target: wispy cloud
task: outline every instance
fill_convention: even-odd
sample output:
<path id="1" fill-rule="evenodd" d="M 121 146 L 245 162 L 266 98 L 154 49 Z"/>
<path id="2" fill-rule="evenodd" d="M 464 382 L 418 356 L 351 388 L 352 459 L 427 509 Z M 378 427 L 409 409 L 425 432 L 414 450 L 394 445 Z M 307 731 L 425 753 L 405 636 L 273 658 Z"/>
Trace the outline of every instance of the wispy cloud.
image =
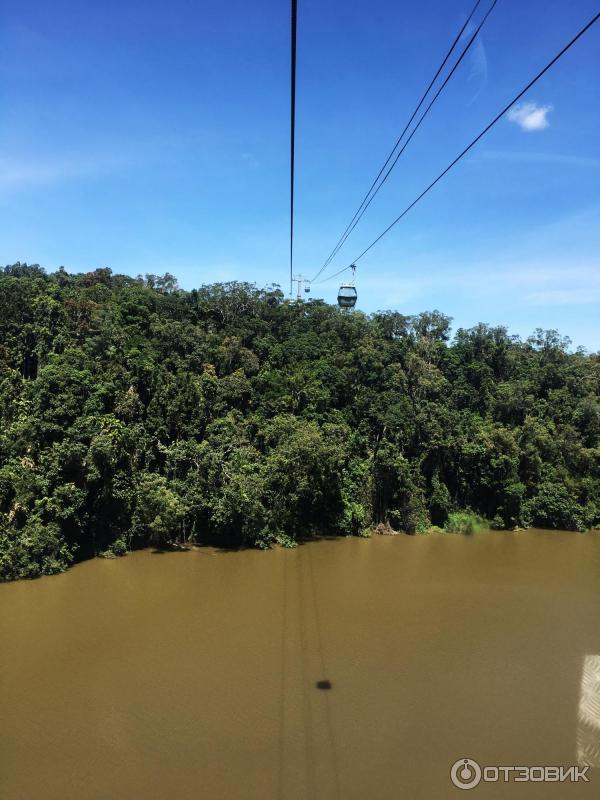
<path id="1" fill-rule="evenodd" d="M 475 93 L 469 102 L 469 105 L 474 102 L 485 88 L 487 84 L 488 70 L 487 55 L 481 37 L 478 37 L 471 51 L 470 64 L 470 72 L 467 81 L 477 87 Z"/>
<path id="2" fill-rule="evenodd" d="M 219 145 L 210 131 L 199 129 L 183 134 L 168 132 L 146 137 L 122 139 L 82 146 L 77 143 L 70 151 L 62 147 L 54 151 L 33 151 L 29 154 L 21 148 L 0 155 L 0 191 L 6 192 L 64 183 L 70 181 L 103 178 L 137 168 L 158 169 L 191 162 L 208 170 L 216 168 L 214 155 Z M 235 154 L 232 143 L 227 143 L 219 152 L 231 157 L 234 164 L 236 155 L 244 169 L 257 170 L 262 165 L 254 153 L 247 151 Z"/>
<path id="3" fill-rule="evenodd" d="M 581 263 L 559 262 L 553 263 L 532 261 L 526 262 L 509 262 L 503 266 L 498 265 L 488 276 L 488 289 L 512 295 L 513 303 L 524 306 L 567 306 L 597 304 L 600 300 L 599 262 L 592 260 Z"/>
<path id="4" fill-rule="evenodd" d="M 240 156 L 241 160 L 251 169 L 258 169 L 260 166 L 260 162 L 253 153 L 249 152 L 242 152 Z"/>
<path id="5" fill-rule="evenodd" d="M 542 130 L 548 127 L 550 123 L 547 118 L 548 113 L 554 108 L 550 105 L 540 106 L 532 102 L 527 102 L 517 105 L 510 109 L 507 116 L 509 120 L 516 123 L 523 130 L 528 132 Z"/>
<path id="6" fill-rule="evenodd" d="M 27 159 L 18 157 L 8 158 L 0 158 L 0 189 L 18 189 L 51 184 L 75 179 L 92 178 L 133 166 L 135 161 L 127 156 L 113 155 L 115 156 L 99 155 L 97 156 L 84 156 L 35 158 Z"/>
<path id="7" fill-rule="evenodd" d="M 369 297 L 385 297 L 385 301 L 377 303 L 381 307 L 406 309 L 409 314 L 424 307 L 438 307 L 463 316 L 474 310 L 482 319 L 493 318 L 498 308 L 511 309 L 512 313 L 531 313 L 535 319 L 553 309 L 560 310 L 561 315 L 568 312 L 589 315 L 600 302 L 600 261 L 596 259 L 574 264 L 567 260 L 554 262 L 530 260 L 502 260 L 483 258 L 463 267 L 435 264 L 426 265 L 412 277 L 404 278 L 391 271 L 361 278 L 358 291 Z M 463 302 L 457 299 L 457 295 L 463 298 Z"/>
<path id="8" fill-rule="evenodd" d="M 382 306 L 408 309 L 408 314 L 425 307 L 439 307 L 467 318 L 473 309 L 484 318 L 494 319 L 498 309 L 510 309 L 510 314 L 532 314 L 532 319 L 560 313 L 557 323 L 571 315 L 581 314 L 583 319 L 594 315 L 596 306 L 600 304 L 600 259 L 597 254 L 600 207 L 593 206 L 533 228 L 519 240 L 509 240 L 500 247 L 468 247 L 462 259 L 448 258 L 444 252 L 419 252 L 420 248 L 397 263 L 393 260 L 378 264 L 375 270 L 365 265 L 359 278 L 360 291 L 372 298 L 386 298 Z"/>
<path id="9" fill-rule="evenodd" d="M 548 288 L 533 292 L 527 297 L 532 305 L 547 306 L 562 306 L 585 305 L 596 304 L 600 302 L 600 286 L 584 286 L 576 288 Z"/>
<path id="10" fill-rule="evenodd" d="M 418 301 L 427 296 L 436 285 L 440 278 L 439 274 L 434 274 L 434 271 L 424 272 L 407 277 L 400 276 L 394 271 L 383 270 L 378 273 L 367 273 L 359 279 L 361 287 L 381 297 L 385 297 L 385 301 L 381 306 L 388 308 L 414 301 Z"/>
<path id="11" fill-rule="evenodd" d="M 549 164 L 588 168 L 596 168 L 600 167 L 600 158 L 589 157 L 567 154 L 536 152 L 514 151 L 485 151 L 480 155 L 480 159 L 499 161 L 528 162 L 532 163 Z"/>
<path id="12" fill-rule="evenodd" d="M 488 65 L 486 52 L 481 35 L 478 35 L 470 50 L 468 57 L 469 71 L 467 79 L 469 87 L 475 87 L 475 92 L 467 104 L 469 105 L 473 104 L 487 84 L 488 70 Z M 460 42 L 465 41 L 471 37 L 475 30 L 475 25 L 470 22 L 462 35 Z"/>

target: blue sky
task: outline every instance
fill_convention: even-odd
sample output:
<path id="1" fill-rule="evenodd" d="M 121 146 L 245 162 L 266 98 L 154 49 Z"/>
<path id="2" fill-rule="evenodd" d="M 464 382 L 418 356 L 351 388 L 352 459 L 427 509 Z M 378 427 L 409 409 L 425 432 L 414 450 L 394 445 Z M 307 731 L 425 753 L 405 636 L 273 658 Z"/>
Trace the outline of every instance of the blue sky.
<path id="1" fill-rule="evenodd" d="M 105 265 L 125 274 L 174 272 L 184 288 L 224 279 L 288 286 L 289 4 L 283 0 L 232 0 L 56 1 L 4 0 L 0 28 L 0 262 L 28 261 L 79 272 Z M 366 257 L 356 273 L 360 308 L 368 312 L 389 307 L 407 314 L 438 307 L 465 327 L 484 320 L 525 336 L 536 327 L 556 328 L 590 350 L 600 350 L 600 22 L 529 93 L 513 119 L 506 118 Z M 336 242 L 471 7 L 471 0 L 424 0 L 412 4 L 380 0 L 299 0 L 296 270 L 312 277 Z M 356 230 L 332 265 L 332 271 L 346 265 L 420 192 L 598 9 L 593 1 L 499 0 L 480 36 Z M 337 280 L 314 288 L 313 294 L 335 301 Z"/>

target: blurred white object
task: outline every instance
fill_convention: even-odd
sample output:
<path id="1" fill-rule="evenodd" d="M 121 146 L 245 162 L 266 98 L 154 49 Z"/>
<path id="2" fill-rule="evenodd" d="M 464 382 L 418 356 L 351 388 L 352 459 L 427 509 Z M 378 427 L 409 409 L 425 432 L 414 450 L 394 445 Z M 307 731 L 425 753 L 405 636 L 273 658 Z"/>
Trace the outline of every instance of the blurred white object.
<path id="1" fill-rule="evenodd" d="M 586 655 L 584 659 L 580 690 L 578 713 L 577 746 L 577 759 L 579 764 L 583 766 L 600 767 L 600 655 Z"/>

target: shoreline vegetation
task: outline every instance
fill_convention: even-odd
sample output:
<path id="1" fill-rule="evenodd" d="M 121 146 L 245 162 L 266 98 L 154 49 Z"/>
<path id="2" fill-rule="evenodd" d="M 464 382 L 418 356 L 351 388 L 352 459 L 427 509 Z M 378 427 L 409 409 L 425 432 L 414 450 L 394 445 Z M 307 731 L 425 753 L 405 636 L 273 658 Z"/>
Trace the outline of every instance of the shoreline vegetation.
<path id="1" fill-rule="evenodd" d="M 356 535 L 357 538 L 370 539 L 377 536 L 418 538 L 435 534 L 471 536 L 475 534 L 503 533 L 508 534 L 525 534 L 529 532 L 539 532 L 540 529 L 534 528 L 494 529 L 487 526 L 479 526 L 475 529 L 469 530 L 452 529 L 445 527 L 433 526 L 416 534 L 410 534 L 405 531 L 395 530 L 387 524 L 378 523 L 378 524 Z M 190 542 L 180 543 L 174 542 L 153 552 L 167 553 L 172 552 L 188 552 L 201 551 L 207 546 L 200 543 Z M 129 550 L 115 553 L 111 549 L 97 554 L 98 558 L 111 560 L 121 558 L 135 551 Z M 277 546 L 292 550 L 302 544 L 306 544 L 319 539 L 319 537 L 314 537 L 310 539 L 297 540 Z M 564 531 L 555 529 L 547 532 L 551 534 L 557 533 L 578 534 L 600 534 L 600 529 L 595 528 L 582 531 Z M 335 537 L 340 540 L 353 537 Z M 148 548 L 138 548 L 144 550 Z M 238 552 L 242 552 L 241 548 Z"/>
<path id="2" fill-rule="evenodd" d="M 520 529 L 516 527 L 508 528 L 502 524 L 495 528 L 492 522 L 469 510 L 459 510 L 450 512 L 443 526 L 433 525 L 425 525 L 411 533 L 425 535 L 432 533 L 446 533 L 470 535 L 485 530 L 508 530 L 515 531 Z M 393 529 L 388 521 L 387 523 L 379 523 L 367 531 L 365 535 L 377 534 L 382 535 L 410 534 L 411 532 Z"/>
<path id="3" fill-rule="evenodd" d="M 289 546 L 317 536 L 361 536 L 373 532 L 423 534 L 433 530 L 468 534 L 487 528 L 517 530 L 533 527 L 582 531 L 600 526 L 600 354 L 571 349 L 570 340 L 554 331 L 537 330 L 525 340 L 484 324 L 451 332 L 451 319 L 437 310 L 407 317 L 397 312 L 345 313 L 321 300 L 293 303 L 275 286 L 262 289 L 243 283 L 215 284 L 184 292 L 170 273 L 134 278 L 103 269 L 72 275 L 63 268 L 49 275 L 40 266 L 17 263 L 0 269 L 0 581 L 62 572 L 75 561 L 101 555 L 115 557 L 146 546 L 166 549 L 208 544 L 226 548 Z"/>

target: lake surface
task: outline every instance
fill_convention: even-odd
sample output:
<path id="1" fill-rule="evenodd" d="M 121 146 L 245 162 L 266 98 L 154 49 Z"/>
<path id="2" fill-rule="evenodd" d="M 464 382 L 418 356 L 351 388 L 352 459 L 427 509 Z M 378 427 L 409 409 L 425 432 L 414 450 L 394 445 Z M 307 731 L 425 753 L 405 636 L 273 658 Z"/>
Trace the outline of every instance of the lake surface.
<path id="1" fill-rule="evenodd" d="M 156 554 L 143 551 L 115 561 L 96 560 L 80 564 L 64 575 L 0 586 L 0 797 L 4 800 L 271 800 L 411 800 L 461 797 L 504 798 L 597 798 L 600 794 L 600 768 L 589 771 L 590 784 L 481 784 L 469 793 L 451 786 L 449 768 L 458 758 L 469 757 L 484 765 L 568 765 L 600 757 L 600 728 L 594 723 L 600 664 L 600 534 L 541 532 L 382 537 L 317 542 L 288 551 L 226 553 L 205 549 L 187 553 Z"/>

